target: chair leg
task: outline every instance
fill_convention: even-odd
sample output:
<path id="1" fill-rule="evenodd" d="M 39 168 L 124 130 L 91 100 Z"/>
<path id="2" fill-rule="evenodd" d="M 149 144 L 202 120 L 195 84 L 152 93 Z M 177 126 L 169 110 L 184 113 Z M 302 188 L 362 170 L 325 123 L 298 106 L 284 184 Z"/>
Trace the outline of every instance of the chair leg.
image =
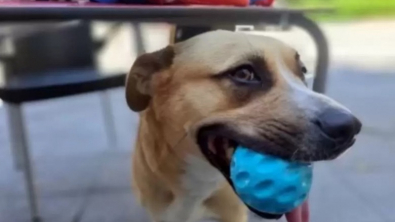
<path id="1" fill-rule="evenodd" d="M 11 147 L 13 151 L 14 158 L 17 169 L 23 170 L 24 177 L 26 185 L 26 189 L 28 197 L 29 207 L 31 212 L 32 222 L 39 222 L 40 218 L 38 206 L 38 202 L 34 178 L 33 169 L 29 151 L 27 141 L 23 116 L 22 106 L 19 104 L 5 104 L 6 106 L 10 136 Z"/>
<path id="2" fill-rule="evenodd" d="M 14 167 L 16 171 L 21 171 L 23 167 L 23 151 L 22 145 L 23 147 L 23 141 L 19 139 L 21 136 L 20 130 L 18 127 L 20 124 L 20 120 L 16 114 L 15 109 L 12 104 L 5 104 L 5 109 L 7 113 L 9 132 L 10 143 L 12 154 Z"/>
<path id="3" fill-rule="evenodd" d="M 117 146 L 117 139 L 116 130 L 113 112 L 111 104 L 111 100 L 110 98 L 109 91 L 102 91 L 100 97 L 101 95 L 101 101 L 105 126 L 107 136 L 108 144 L 109 147 L 113 146 L 115 149 Z"/>
<path id="4" fill-rule="evenodd" d="M 145 53 L 144 39 L 142 31 L 142 28 L 140 23 L 132 23 L 132 27 L 134 30 L 134 34 L 136 47 L 136 51 L 137 55 L 141 55 L 141 54 Z"/>

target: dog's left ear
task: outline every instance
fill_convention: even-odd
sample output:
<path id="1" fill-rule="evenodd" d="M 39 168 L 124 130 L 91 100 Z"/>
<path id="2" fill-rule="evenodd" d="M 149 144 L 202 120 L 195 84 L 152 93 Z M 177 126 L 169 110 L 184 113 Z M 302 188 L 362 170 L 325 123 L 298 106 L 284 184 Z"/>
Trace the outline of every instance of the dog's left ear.
<path id="1" fill-rule="evenodd" d="M 149 104 L 151 97 L 151 80 L 153 75 L 165 69 L 170 67 L 173 61 L 174 55 L 174 50 L 173 46 L 167 46 L 167 47 L 158 51 L 153 52 L 144 54 L 138 57 L 134 63 L 129 73 L 126 78 L 126 97 L 127 103 L 131 110 L 138 112 L 146 109 Z"/>

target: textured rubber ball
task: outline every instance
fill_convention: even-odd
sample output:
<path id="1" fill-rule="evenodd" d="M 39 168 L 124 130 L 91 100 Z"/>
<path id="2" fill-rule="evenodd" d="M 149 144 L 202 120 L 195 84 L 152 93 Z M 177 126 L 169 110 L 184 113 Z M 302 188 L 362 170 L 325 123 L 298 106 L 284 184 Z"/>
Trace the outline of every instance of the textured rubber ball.
<path id="1" fill-rule="evenodd" d="M 312 181 L 312 165 L 304 163 L 290 162 L 277 157 L 256 152 L 247 148 L 239 146 L 235 151 L 232 158 L 231 169 L 231 178 L 236 192 L 243 202 L 255 209 L 264 213 L 279 214 L 283 214 L 291 211 L 295 208 L 302 204 L 307 197 L 311 187 Z"/>

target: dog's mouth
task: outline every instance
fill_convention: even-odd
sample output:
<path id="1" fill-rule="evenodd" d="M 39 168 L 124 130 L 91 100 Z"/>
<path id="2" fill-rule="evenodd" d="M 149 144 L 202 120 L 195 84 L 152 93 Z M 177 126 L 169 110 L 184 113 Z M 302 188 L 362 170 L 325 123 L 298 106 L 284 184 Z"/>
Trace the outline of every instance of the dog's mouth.
<path id="1" fill-rule="evenodd" d="M 198 130 L 197 137 L 197 141 L 199 146 L 204 149 L 209 150 L 213 154 L 219 157 L 230 157 L 236 147 L 240 145 L 254 150 L 258 152 L 265 152 L 265 153 L 281 157 L 287 160 L 288 154 L 285 149 L 290 149 L 297 141 L 288 141 L 286 142 L 282 141 L 274 142 L 275 139 L 264 139 L 257 137 L 248 136 L 230 127 L 223 124 L 213 124 L 202 127 Z"/>
<path id="2" fill-rule="evenodd" d="M 202 152 L 208 161 L 222 173 L 233 188 L 233 184 L 230 178 L 231 164 L 233 155 L 236 149 L 240 146 L 248 148 L 258 152 L 262 152 L 288 160 L 293 161 L 309 163 L 322 160 L 329 160 L 337 157 L 354 144 L 355 138 L 349 140 L 342 144 L 338 144 L 334 141 L 329 139 L 324 139 L 319 145 L 326 147 L 332 147 L 331 151 L 324 151 L 316 152 L 314 155 L 307 152 L 295 152 L 291 150 L 291 146 L 298 146 L 296 138 L 291 145 L 291 143 L 284 143 L 286 147 L 281 147 L 281 144 L 277 144 L 272 141 L 268 141 L 243 135 L 232 129 L 223 125 L 208 125 L 200 128 L 197 132 L 197 142 Z M 259 212 L 252 208 L 247 206 L 251 211 L 264 218 L 269 219 L 278 219 L 283 215 L 276 215 Z"/>
<path id="3" fill-rule="evenodd" d="M 318 161 L 333 160 L 342 154 L 356 142 L 355 137 L 341 143 L 340 143 L 320 133 L 319 139 L 306 143 L 300 138 L 302 138 L 301 134 L 295 134 L 293 138 L 288 137 L 285 139 L 281 138 L 277 140 L 274 138 L 262 138 L 247 136 L 231 128 L 221 124 L 214 124 L 199 128 L 197 135 L 197 142 L 206 157 L 211 156 L 210 163 L 217 167 L 218 163 L 222 164 L 227 166 L 226 172 L 228 172 L 232 156 L 235 150 L 239 146 L 246 147 L 255 151 L 279 157 L 286 160 L 300 162 L 309 163 Z"/>
<path id="4" fill-rule="evenodd" d="M 198 132 L 197 137 L 197 142 L 202 152 L 211 164 L 218 169 L 223 173 L 225 177 L 230 177 L 230 166 L 232 157 L 235 150 L 238 146 L 242 144 L 240 141 L 230 138 L 237 138 L 233 133 L 229 131 L 224 127 L 220 125 L 212 125 L 201 128 Z"/>
<path id="5" fill-rule="evenodd" d="M 213 135 L 209 135 L 206 140 L 206 148 L 208 152 L 210 152 L 216 160 L 217 164 L 220 163 L 225 167 L 227 168 L 227 172 L 228 172 L 232 157 L 235 150 L 239 145 L 235 140 L 233 140 L 220 136 Z"/>
<path id="6" fill-rule="evenodd" d="M 230 138 L 231 134 L 226 135 L 226 131 L 222 130 L 217 131 L 218 126 L 211 126 L 199 130 L 197 137 L 197 141 L 200 148 L 202 152 L 209 162 L 221 172 L 227 180 L 229 184 L 233 187 L 233 183 L 230 178 L 230 167 L 233 154 L 239 145 L 244 144 Z M 250 210 L 261 217 L 268 219 L 279 219 L 282 215 L 271 214 L 260 212 L 254 209 L 247 205 Z"/>

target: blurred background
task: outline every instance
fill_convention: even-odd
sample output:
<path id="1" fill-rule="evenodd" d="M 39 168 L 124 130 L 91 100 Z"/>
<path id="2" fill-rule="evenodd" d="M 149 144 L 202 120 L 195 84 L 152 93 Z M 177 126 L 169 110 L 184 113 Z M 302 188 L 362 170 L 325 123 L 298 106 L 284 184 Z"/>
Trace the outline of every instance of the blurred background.
<path id="1" fill-rule="evenodd" d="M 364 127 L 354 147 L 338 160 L 317 164 L 311 199 L 312 222 L 395 222 L 395 125 L 395 0 L 285 0 L 274 2 L 280 6 L 293 8 L 336 7 L 336 12 L 312 15 L 324 32 L 330 44 L 330 64 L 326 93 L 348 107 L 362 120 Z M 106 90 L 106 105 L 111 107 L 110 117 L 103 110 L 103 92 L 96 92 L 41 101 L 24 103 L 23 111 L 25 116 L 27 137 L 35 169 L 41 213 L 46 222 L 97 222 L 148 221 L 144 211 L 136 204 L 130 189 L 130 158 L 139 118 L 127 108 L 124 97 L 124 88 Z M 30 219 L 23 175 L 14 169 L 5 102 L 0 102 L 0 222 L 24 222 Z M 103 40 L 99 50 L 95 51 L 95 66 L 104 72 L 124 72 L 128 70 L 136 57 L 139 46 L 134 43 L 136 38 L 136 26 L 129 23 L 118 24 L 93 21 L 90 25 L 91 34 L 95 40 Z M 249 27 L 248 33 L 256 35 L 269 35 L 281 39 L 298 50 L 312 77 L 317 56 L 313 42 L 305 32 L 297 28 L 283 31 L 266 27 Z M 39 27 L 48 31 L 54 29 L 47 24 L 18 26 L 3 23 L 0 27 L 0 48 L 4 54 L 15 49 L 8 43 L 42 31 Z M 146 51 L 153 51 L 167 45 L 170 37 L 170 26 L 166 24 L 140 24 Z M 0 59 L 0 83 L 9 69 L 6 61 Z M 108 118 L 112 118 L 115 128 L 115 138 L 108 138 Z"/>

